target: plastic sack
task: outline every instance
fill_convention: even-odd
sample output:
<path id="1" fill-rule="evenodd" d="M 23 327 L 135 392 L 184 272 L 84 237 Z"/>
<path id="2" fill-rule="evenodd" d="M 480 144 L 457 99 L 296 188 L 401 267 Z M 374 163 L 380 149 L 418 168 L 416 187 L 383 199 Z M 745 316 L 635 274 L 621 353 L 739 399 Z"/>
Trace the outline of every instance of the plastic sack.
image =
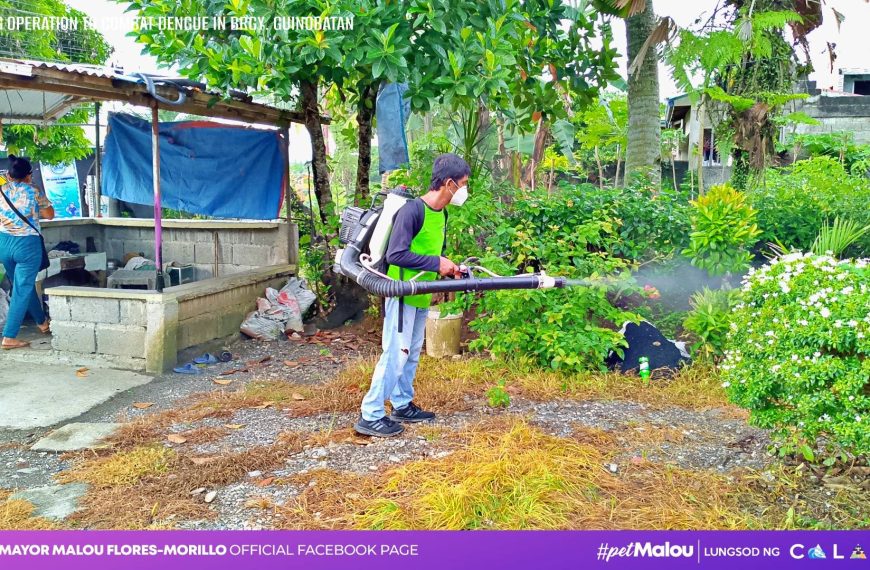
<path id="1" fill-rule="evenodd" d="M 261 314 L 260 312 L 255 311 L 248 314 L 240 327 L 241 332 L 250 337 L 260 340 L 276 340 L 284 334 L 284 326 L 282 322 Z"/>
<path id="2" fill-rule="evenodd" d="M 308 289 L 305 280 L 294 277 L 289 279 L 287 284 L 279 291 L 272 288 L 266 289 L 264 298 L 257 298 L 257 310 L 249 314 L 240 327 L 240 331 L 250 337 L 262 340 L 276 340 L 288 331 L 303 332 L 302 316 L 312 305 L 316 299 L 316 295 Z"/>
<path id="3" fill-rule="evenodd" d="M 285 330 L 292 330 L 301 333 L 303 329 L 302 314 L 296 297 L 286 292 L 280 292 L 268 287 L 266 293 L 266 297 L 271 306 L 267 312 L 274 315 L 285 323 Z"/>
<path id="4" fill-rule="evenodd" d="M 309 289 L 305 280 L 297 277 L 291 277 L 288 282 L 281 290 L 279 296 L 284 295 L 285 297 L 291 295 L 296 298 L 301 315 L 305 314 L 316 300 L 316 294 Z"/>

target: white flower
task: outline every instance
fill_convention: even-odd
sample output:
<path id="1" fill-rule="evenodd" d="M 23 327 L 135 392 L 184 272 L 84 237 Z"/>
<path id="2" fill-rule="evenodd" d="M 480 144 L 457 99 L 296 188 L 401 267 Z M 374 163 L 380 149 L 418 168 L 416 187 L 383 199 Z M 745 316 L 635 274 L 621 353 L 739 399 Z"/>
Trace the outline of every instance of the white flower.
<path id="1" fill-rule="evenodd" d="M 848 287 L 844 287 L 841 291 L 841 294 L 846 295 L 847 295 L 851 294 L 854 290 L 855 289 L 851 286 L 846 286 Z"/>
<path id="2" fill-rule="evenodd" d="M 830 310 L 826 307 L 823 307 L 820 309 L 820 313 L 823 318 L 829 318 L 831 314 Z"/>
<path id="3" fill-rule="evenodd" d="M 841 328 L 842 326 L 842 320 L 836 320 L 834 323 L 834 327 L 837 328 Z"/>
<path id="4" fill-rule="evenodd" d="M 796 361 L 800 359 L 799 358 L 798 356 L 799 355 L 793 354 L 791 358 L 792 361 Z"/>
<path id="5" fill-rule="evenodd" d="M 728 381 L 724 382 L 720 385 L 724 388 L 728 388 L 730 386 L 730 382 L 726 382 Z"/>
<path id="6" fill-rule="evenodd" d="M 819 351 L 815 351 L 813 355 L 816 359 L 817 358 L 821 357 L 821 353 Z"/>
<path id="7" fill-rule="evenodd" d="M 855 417 L 855 421 L 860 423 L 862 419 L 860 415 L 856 415 Z"/>
<path id="8" fill-rule="evenodd" d="M 852 320 L 848 321 L 848 326 L 852 328 L 855 328 L 858 324 L 857 320 L 851 319 Z"/>

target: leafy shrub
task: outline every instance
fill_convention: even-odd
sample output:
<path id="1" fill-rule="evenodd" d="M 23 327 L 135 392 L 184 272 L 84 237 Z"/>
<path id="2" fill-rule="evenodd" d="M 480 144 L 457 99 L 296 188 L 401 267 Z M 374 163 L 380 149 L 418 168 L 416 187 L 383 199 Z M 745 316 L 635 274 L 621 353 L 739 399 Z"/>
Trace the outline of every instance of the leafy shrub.
<path id="1" fill-rule="evenodd" d="M 708 355 L 721 355 L 731 320 L 731 310 L 736 304 L 739 292 L 735 290 L 720 289 L 715 291 L 705 287 L 700 291 L 694 293 L 690 300 L 691 310 L 686 317 L 683 323 L 685 329 L 695 334 L 699 340 L 693 347 L 693 351 L 700 351 Z"/>
<path id="2" fill-rule="evenodd" d="M 863 176 L 851 176 L 836 159 L 824 156 L 797 162 L 789 170 L 771 170 L 766 177 L 765 185 L 749 190 L 747 194 L 750 205 L 758 211 L 757 222 L 762 233 L 760 239 L 766 242 L 779 240 L 788 248 L 809 250 L 826 220 L 832 220 L 837 217 L 850 219 L 863 226 L 870 223 L 870 209 L 866 208 L 870 200 L 870 180 Z M 860 255 L 866 255 L 870 250 L 870 235 L 865 235 L 855 245 L 853 251 Z"/>
<path id="3" fill-rule="evenodd" d="M 496 291 L 485 294 L 478 305 L 480 317 L 471 323 L 471 328 L 479 333 L 479 338 L 471 342 L 471 349 L 487 349 L 497 356 L 510 358 L 521 355 L 530 355 L 541 365 L 568 371 L 581 371 L 591 369 L 602 369 L 604 360 L 611 349 L 620 349 L 625 346 L 624 337 L 607 324 L 636 318 L 612 306 L 606 297 L 604 289 L 599 287 L 576 288 L 544 290 Z"/>
<path id="4" fill-rule="evenodd" d="M 870 453 L 870 383 L 870 338 L 870 271 L 866 260 L 838 261 L 831 257 L 792 253 L 772 261 L 744 279 L 741 302 L 735 308 L 722 368 L 724 385 L 731 400 L 751 411 L 751 420 L 761 427 L 772 428 L 784 451 L 802 450 L 807 458 L 813 458 L 812 448 L 822 437 L 828 452 L 846 451 L 859 455 Z"/>
<path id="5" fill-rule="evenodd" d="M 688 235 L 687 205 L 675 194 L 655 194 L 647 186 L 601 190 L 590 185 L 563 185 L 549 195 L 543 191 L 506 196 L 502 189 L 474 188 L 465 207 L 452 210 L 448 232 L 449 252 L 457 260 L 471 254 L 483 257 L 482 265 L 503 275 L 543 270 L 551 274 L 572 278 L 602 277 L 627 272 L 638 258 L 670 255 L 682 245 L 677 242 Z M 479 296 L 478 316 L 470 327 L 480 335 L 471 348 L 486 349 L 497 355 L 508 356 L 529 355 L 545 366 L 576 371 L 600 367 L 611 348 L 619 350 L 624 341 L 615 329 L 626 320 L 636 320 L 637 316 L 614 307 L 602 286 L 540 291 L 496 291 Z M 470 299 L 461 295 L 452 308 L 466 304 Z"/>
<path id="6" fill-rule="evenodd" d="M 500 407 L 505 408 L 509 407 L 511 401 L 510 396 L 506 388 L 506 382 L 504 379 L 500 379 L 496 385 L 491 387 L 486 393 L 487 400 L 491 408 L 498 408 Z"/>
<path id="7" fill-rule="evenodd" d="M 854 133 L 848 132 L 833 132 L 829 133 L 804 133 L 795 135 L 790 138 L 788 146 L 781 149 L 801 152 L 805 152 L 811 157 L 825 156 L 835 159 L 844 166 L 847 171 L 857 175 L 865 175 L 870 167 L 870 145 L 864 144 L 856 144 L 854 140 Z"/>
<path id="8" fill-rule="evenodd" d="M 613 325 L 637 317 L 613 307 L 603 287 L 583 287 L 554 290 L 495 291 L 482 295 L 478 305 L 479 317 L 470 324 L 479 335 L 471 348 L 486 349 L 499 356 L 530 355 L 542 365 L 575 371 L 601 367 L 608 352 L 621 346 L 624 341 Z M 574 194 L 556 194 L 550 199 L 537 195 L 515 199 L 509 216 L 497 229 L 490 242 L 493 252 L 503 257 L 485 259 L 481 264 L 506 276 L 521 271 L 544 270 L 551 274 L 574 278 L 610 275 L 628 269 L 629 262 L 608 253 L 619 240 L 614 219 L 605 218 L 589 221 L 587 212 L 576 206 Z"/>
<path id="9" fill-rule="evenodd" d="M 755 223 L 756 211 L 746 203 L 744 194 L 727 185 L 713 186 L 705 195 L 692 202 L 694 210 L 691 216 L 692 230 L 689 247 L 682 253 L 692 259 L 692 264 L 714 275 L 740 272 L 748 267 L 752 258 L 750 251 L 760 233 Z"/>

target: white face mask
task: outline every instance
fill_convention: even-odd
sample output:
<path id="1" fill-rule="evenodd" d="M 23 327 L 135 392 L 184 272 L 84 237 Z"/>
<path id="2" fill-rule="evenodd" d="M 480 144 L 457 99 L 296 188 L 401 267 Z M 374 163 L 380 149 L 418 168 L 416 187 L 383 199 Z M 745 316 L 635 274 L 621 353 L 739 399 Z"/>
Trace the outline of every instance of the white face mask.
<path id="1" fill-rule="evenodd" d="M 462 185 L 464 186 L 459 187 L 456 191 L 452 193 L 452 197 L 449 203 L 455 206 L 461 206 L 467 201 L 468 195 L 467 185 Z"/>

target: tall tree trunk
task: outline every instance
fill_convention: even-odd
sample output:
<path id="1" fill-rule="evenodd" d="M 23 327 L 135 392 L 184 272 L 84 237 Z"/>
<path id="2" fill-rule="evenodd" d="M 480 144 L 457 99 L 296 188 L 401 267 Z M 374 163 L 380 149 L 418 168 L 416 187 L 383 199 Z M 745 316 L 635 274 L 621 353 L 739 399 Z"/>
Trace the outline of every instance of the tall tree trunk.
<path id="1" fill-rule="evenodd" d="M 628 76 L 628 141 L 626 151 L 624 180 L 629 184 L 635 175 L 647 175 L 656 186 L 660 185 L 661 174 L 660 169 L 661 154 L 660 149 L 659 85 L 658 78 L 657 55 L 655 48 L 650 46 L 636 73 Z M 626 29 L 629 65 L 634 61 L 640 49 L 657 24 L 652 0 L 646 0 L 644 11 L 626 19 Z"/>
<path id="2" fill-rule="evenodd" d="M 357 112 L 358 136 L 358 160 L 354 204 L 358 206 L 366 201 L 369 195 L 369 177 L 371 166 L 371 156 L 372 124 L 376 106 L 376 96 L 377 92 L 374 86 L 370 85 L 364 88 L 360 96 Z"/>
<path id="3" fill-rule="evenodd" d="M 600 159 L 599 151 L 599 147 L 596 145 L 594 148 L 594 157 L 596 161 L 598 172 L 598 181 L 599 189 L 603 191 L 604 183 L 604 175 L 603 166 Z"/>
<path id="4" fill-rule="evenodd" d="M 705 106 L 703 97 L 698 107 L 700 140 L 698 162 L 698 177 L 697 181 L 698 195 L 703 196 L 705 192 L 704 185 L 704 157 L 705 137 L 704 133 L 705 125 Z"/>
<path id="5" fill-rule="evenodd" d="M 325 140 L 323 134 L 321 118 L 318 101 L 318 86 L 317 82 L 302 81 L 300 85 L 305 125 L 311 139 L 312 149 L 312 166 L 315 196 L 318 203 L 321 221 L 325 223 L 333 208 L 333 204 L 330 187 Z"/>
<path id="6" fill-rule="evenodd" d="M 510 171 L 510 157 L 506 147 L 504 128 L 504 122 L 501 115 L 497 115 L 496 121 L 497 123 L 498 151 L 493 161 L 493 169 L 494 177 L 500 179 L 505 178 Z"/>
<path id="7" fill-rule="evenodd" d="M 549 138 L 549 128 L 543 117 L 539 120 L 536 132 L 532 155 L 526 167 L 523 177 L 523 182 L 525 186 L 533 186 L 535 170 L 543 158 L 545 149 Z"/>
<path id="8" fill-rule="evenodd" d="M 620 178 L 622 162 L 621 149 L 620 145 L 617 143 L 616 156 L 616 168 L 614 180 L 614 188 L 619 187 L 620 185 Z"/>

